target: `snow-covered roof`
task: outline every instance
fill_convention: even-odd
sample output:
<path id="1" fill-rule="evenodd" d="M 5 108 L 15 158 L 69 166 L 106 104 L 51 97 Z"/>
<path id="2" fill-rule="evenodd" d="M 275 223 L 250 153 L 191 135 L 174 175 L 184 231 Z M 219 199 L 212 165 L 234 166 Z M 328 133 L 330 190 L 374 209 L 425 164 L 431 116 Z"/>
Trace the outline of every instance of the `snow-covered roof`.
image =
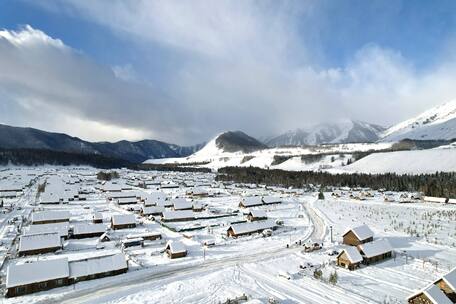
<path id="1" fill-rule="evenodd" d="M 456 292 L 456 267 L 449 272 L 442 277 L 442 278 L 452 290 Z"/>
<path id="2" fill-rule="evenodd" d="M 127 262 L 123 253 L 118 253 L 117 254 L 105 256 L 93 257 L 81 260 L 74 261 L 70 261 L 69 266 L 70 274 L 70 278 L 77 278 L 86 276 L 94 274 L 98 274 L 128 268 Z"/>
<path id="3" fill-rule="evenodd" d="M 44 224 L 36 225 L 31 225 L 25 228 L 25 235 L 36 234 L 48 233 L 57 232 L 61 238 L 62 237 L 68 236 L 69 225 L 68 222 L 61 222 L 57 223 Z"/>
<path id="4" fill-rule="evenodd" d="M 344 248 L 342 252 L 341 251 L 341 255 L 344 251 L 348 259 L 351 263 L 357 263 L 362 262 L 363 259 L 357 248 L 353 246 L 349 246 L 349 247 Z"/>
<path id="5" fill-rule="evenodd" d="M 120 214 L 116 215 L 112 215 L 112 222 L 115 226 L 116 225 L 135 224 L 136 222 L 135 216 L 132 214 Z"/>
<path id="6" fill-rule="evenodd" d="M 165 211 L 165 207 L 151 206 L 149 207 L 142 207 L 142 210 L 143 214 L 147 215 L 148 214 L 152 214 L 161 213 Z"/>
<path id="7" fill-rule="evenodd" d="M 70 218 L 70 213 L 67 211 L 42 211 L 38 212 L 33 212 L 32 215 L 32 222 L 52 221 L 61 220 L 69 220 Z"/>
<path id="8" fill-rule="evenodd" d="M 261 205 L 263 204 L 262 198 L 258 196 L 252 196 L 250 197 L 245 197 L 242 199 L 242 203 L 245 207 Z"/>
<path id="9" fill-rule="evenodd" d="M 164 211 L 163 214 L 162 219 L 168 220 L 173 219 L 177 219 L 194 218 L 194 214 L 192 210 L 180 210 L 176 211 Z"/>
<path id="10" fill-rule="evenodd" d="M 133 204 L 137 203 L 137 201 L 136 197 L 120 197 L 122 198 L 117 198 L 116 201 L 118 204 L 131 204 L 129 203 Z"/>
<path id="11" fill-rule="evenodd" d="M 282 202 L 282 198 L 273 196 L 264 196 L 266 197 L 262 197 L 264 198 L 262 199 L 265 204 L 271 204 L 280 203 Z"/>
<path id="12" fill-rule="evenodd" d="M 364 224 L 347 230 L 343 235 L 345 236 L 348 232 L 352 231 L 359 240 L 365 240 L 374 236 L 374 234 L 370 228 L 366 225 Z"/>
<path id="13" fill-rule="evenodd" d="M 171 251 L 171 253 L 179 253 L 186 252 L 186 246 L 182 243 L 183 242 L 170 240 L 171 241 L 168 241 L 165 248 Z"/>
<path id="14" fill-rule="evenodd" d="M 453 303 L 445 294 L 439 287 L 433 284 L 430 284 L 425 288 L 421 291 L 416 293 L 408 298 L 408 300 L 413 298 L 421 294 L 423 294 L 434 304 L 451 304 Z"/>
<path id="15" fill-rule="evenodd" d="M 103 216 L 102 213 L 95 211 L 93 214 L 93 219 L 102 220 L 103 220 Z"/>
<path id="16" fill-rule="evenodd" d="M 191 209 L 192 207 L 192 203 L 183 198 L 179 198 L 172 200 L 173 206 L 175 210 Z"/>
<path id="17" fill-rule="evenodd" d="M 249 214 L 253 216 L 255 218 L 266 218 L 267 216 L 266 211 L 259 209 L 251 209 L 249 212 Z"/>
<path id="18" fill-rule="evenodd" d="M 387 240 L 385 239 L 381 239 L 379 240 L 375 240 L 375 241 L 359 245 L 360 250 L 362 251 L 367 258 L 375 257 L 376 256 L 389 252 L 393 250 L 391 246 Z"/>
<path id="19" fill-rule="evenodd" d="M 170 201 L 166 201 L 167 200 L 163 201 L 158 201 L 156 204 L 157 206 L 162 207 L 172 207 L 173 205 L 174 204 Z"/>
<path id="20" fill-rule="evenodd" d="M 106 231 L 106 227 L 105 225 L 101 223 L 95 224 L 90 224 L 83 223 L 79 224 L 75 224 L 73 228 L 73 234 L 76 235 L 86 234 L 95 233 L 103 233 Z"/>
<path id="21" fill-rule="evenodd" d="M 20 237 L 19 248 L 19 252 L 21 252 L 39 249 L 46 248 L 50 248 L 61 247 L 62 244 L 60 236 L 58 232 L 50 232 L 52 233 L 33 234 L 23 235 Z"/>
<path id="22" fill-rule="evenodd" d="M 241 234 L 255 232 L 261 230 L 267 229 L 271 229 L 276 226 L 273 220 L 265 220 L 263 221 L 248 222 L 246 223 L 232 224 L 229 228 L 233 229 L 234 233 L 237 234 Z"/>
<path id="23" fill-rule="evenodd" d="M 8 266 L 6 280 L 6 287 L 11 288 L 24 285 L 69 277 L 69 267 L 67 258 L 60 258 L 62 259 L 42 260 L 30 263 L 20 264 L 12 264 Z"/>

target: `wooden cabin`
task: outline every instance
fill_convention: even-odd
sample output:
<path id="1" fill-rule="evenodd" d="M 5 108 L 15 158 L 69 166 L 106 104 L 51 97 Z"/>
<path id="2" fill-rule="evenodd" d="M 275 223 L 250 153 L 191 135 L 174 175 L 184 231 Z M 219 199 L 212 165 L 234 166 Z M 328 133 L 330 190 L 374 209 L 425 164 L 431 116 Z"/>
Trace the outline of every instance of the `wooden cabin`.
<path id="1" fill-rule="evenodd" d="M 411 296 L 407 299 L 407 303 L 412 304 L 452 304 L 456 302 L 452 301 L 447 297 L 443 291 L 439 289 L 436 285 L 432 284 L 424 289 L 418 292 Z"/>
<path id="2" fill-rule="evenodd" d="M 227 230 L 227 236 L 232 237 L 237 237 L 245 235 L 248 235 L 256 233 L 260 233 L 267 229 L 272 229 L 272 231 L 275 227 L 275 223 L 271 220 L 263 220 L 265 221 L 260 221 L 250 222 L 235 224 L 230 225 L 228 229 Z"/>
<path id="3" fill-rule="evenodd" d="M 187 250 L 185 246 L 182 242 L 169 240 L 166 245 L 165 250 L 166 253 L 170 259 L 172 259 L 184 257 L 187 255 Z"/>
<path id="4" fill-rule="evenodd" d="M 267 215 L 265 211 L 264 210 L 254 209 L 252 210 L 250 210 L 247 216 L 248 220 L 252 222 L 254 221 L 265 220 L 267 219 Z"/>
<path id="5" fill-rule="evenodd" d="M 82 223 L 80 224 L 74 225 L 73 229 L 72 238 L 77 239 L 99 237 L 105 233 L 106 231 L 106 226 L 103 224 L 88 224 Z"/>
<path id="6" fill-rule="evenodd" d="M 12 264 L 8 266 L 6 277 L 6 297 L 13 297 L 47 290 L 58 287 L 69 285 L 69 267 L 67 258 L 61 259 L 40 260 L 34 262 L 19 264 Z"/>
<path id="7" fill-rule="evenodd" d="M 31 218 L 32 225 L 33 224 L 47 224 L 63 222 L 69 222 L 70 220 L 70 213 L 66 211 L 42 211 L 40 212 L 33 212 Z"/>
<path id="8" fill-rule="evenodd" d="M 125 273 L 128 271 L 128 264 L 123 253 L 118 253 L 112 255 L 93 257 L 69 262 L 70 276 L 69 278 L 71 283 L 75 283 L 77 282 L 117 275 Z"/>
<path id="9" fill-rule="evenodd" d="M 384 239 L 380 239 L 372 242 L 362 244 L 358 246 L 358 250 L 363 257 L 363 263 L 367 265 L 381 261 L 392 257 L 392 248 L 388 241 Z"/>
<path id="10" fill-rule="evenodd" d="M 261 197 L 259 196 L 253 196 L 249 197 L 244 197 L 242 198 L 240 204 L 239 202 L 239 207 L 244 208 L 248 208 L 252 207 L 259 206 L 263 205 L 263 201 Z"/>
<path id="11" fill-rule="evenodd" d="M 358 268 L 363 260 L 363 258 L 355 246 L 350 246 L 345 248 L 339 253 L 339 254 L 336 259 L 336 264 L 341 267 L 351 270 Z"/>
<path id="12" fill-rule="evenodd" d="M 162 215 L 165 210 L 165 208 L 164 207 L 152 206 L 148 206 L 150 207 L 143 206 L 141 210 L 141 215 L 144 216 L 162 216 Z"/>
<path id="13" fill-rule="evenodd" d="M 193 208 L 192 203 L 183 198 L 178 198 L 171 201 L 173 204 L 173 210 L 177 211 L 184 210 L 192 210 Z"/>
<path id="14" fill-rule="evenodd" d="M 99 212 L 94 212 L 92 216 L 92 223 L 97 224 L 103 223 L 103 215 Z"/>
<path id="15" fill-rule="evenodd" d="M 69 223 L 67 222 L 58 222 L 60 223 L 44 224 L 34 225 L 30 225 L 24 229 L 24 234 L 26 235 L 37 234 L 41 234 L 57 232 L 61 238 L 66 239 L 68 239 L 69 233 Z"/>
<path id="16" fill-rule="evenodd" d="M 366 225 L 362 225 L 350 229 L 346 231 L 343 235 L 343 244 L 351 246 L 356 246 L 373 241 L 373 238 L 374 234 L 370 228 Z"/>
<path id="17" fill-rule="evenodd" d="M 111 228 L 115 230 L 118 229 L 135 228 L 136 226 L 136 220 L 134 215 L 132 214 L 122 214 L 120 215 L 113 215 L 111 218 Z"/>
<path id="18" fill-rule="evenodd" d="M 58 232 L 50 232 L 52 233 L 32 234 L 24 235 L 20 236 L 18 251 L 19 256 L 31 255 L 47 253 L 56 251 L 62 249 L 62 241 L 60 236 Z"/>
<path id="19" fill-rule="evenodd" d="M 190 221 L 191 221 L 195 219 L 195 217 L 192 210 L 181 210 L 179 211 L 164 211 L 162 217 L 161 216 L 161 221 L 166 222 Z"/>

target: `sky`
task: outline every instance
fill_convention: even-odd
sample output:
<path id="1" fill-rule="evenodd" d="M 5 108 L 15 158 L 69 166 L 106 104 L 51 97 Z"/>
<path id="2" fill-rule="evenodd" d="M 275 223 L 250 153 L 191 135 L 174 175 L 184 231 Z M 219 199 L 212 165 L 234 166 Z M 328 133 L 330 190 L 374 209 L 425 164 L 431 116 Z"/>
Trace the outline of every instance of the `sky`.
<path id="1" fill-rule="evenodd" d="M 276 135 L 295 128 L 305 128 L 314 124 L 353 119 L 389 126 L 416 115 L 429 108 L 456 98 L 456 1 L 367 1 L 357 0 L 337 1 L 317 0 L 283 1 L 137 0 L 133 1 L 105 0 L 82 1 L 74 0 L 0 0 L 0 123 L 65 133 L 92 141 L 155 139 L 185 145 L 203 142 L 220 132 L 228 130 L 240 130 L 257 137 Z"/>

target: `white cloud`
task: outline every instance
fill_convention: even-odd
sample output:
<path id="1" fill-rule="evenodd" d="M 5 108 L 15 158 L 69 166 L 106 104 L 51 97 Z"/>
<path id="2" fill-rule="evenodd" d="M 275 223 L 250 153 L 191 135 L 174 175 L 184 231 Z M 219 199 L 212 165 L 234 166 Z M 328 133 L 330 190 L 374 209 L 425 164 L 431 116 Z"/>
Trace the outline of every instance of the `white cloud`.
<path id="1" fill-rule="evenodd" d="M 4 31 L 0 35 L 0 89 L 16 108 L 9 113 L 29 112 L 41 108 L 48 109 L 55 116 L 78 117 L 78 127 L 68 133 L 99 139 L 137 138 L 145 136 L 188 144 L 202 141 L 218 132 L 229 129 L 240 129 L 255 135 L 268 135 L 314 123 L 348 117 L 388 125 L 456 96 L 454 61 L 450 58 L 441 58 L 436 65 L 425 71 L 417 71 L 412 62 L 397 51 L 372 44 L 362 47 L 345 66 L 324 68 L 318 66 L 315 51 L 319 46 L 304 45 L 306 29 L 299 28 L 299 20 L 315 7 L 312 1 L 302 3 L 267 1 L 83 1 L 63 0 L 59 2 L 38 2 L 49 9 L 84 17 L 110 29 L 124 40 L 126 49 L 145 48 L 149 52 L 142 52 L 157 60 L 156 46 L 178 58 L 163 77 L 160 92 L 148 85 L 148 72 L 128 64 L 111 68 L 98 65 L 89 58 L 41 32 L 28 27 L 18 32 Z M 36 126 L 47 125 L 35 117 L 29 121 Z"/>

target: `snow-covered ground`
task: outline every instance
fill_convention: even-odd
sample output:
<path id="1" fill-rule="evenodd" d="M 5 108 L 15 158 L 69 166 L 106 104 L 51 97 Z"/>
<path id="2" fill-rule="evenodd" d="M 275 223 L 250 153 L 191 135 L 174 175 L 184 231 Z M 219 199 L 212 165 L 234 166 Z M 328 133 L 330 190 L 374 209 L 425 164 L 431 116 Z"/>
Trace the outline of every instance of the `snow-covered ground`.
<path id="1" fill-rule="evenodd" d="M 325 192 L 326 200 L 316 200 L 317 193 L 295 189 L 269 188 L 252 185 L 224 185 L 214 181 L 214 174 L 194 173 L 120 171 L 120 178 L 115 182 L 126 192 L 153 193 L 159 185 L 143 190 L 132 185 L 140 181 L 173 181 L 179 188 L 160 189 L 168 198 L 181 197 L 199 202 L 207 207 L 199 214 L 205 218 L 192 221 L 162 223 L 135 214 L 139 226 L 110 232 L 111 241 L 101 243 L 95 238 L 65 240 L 62 252 L 20 257 L 16 256 L 16 245 L 11 243 L 19 233 L 17 227 L 29 227 L 28 219 L 31 212 L 39 210 L 58 210 L 71 212 L 70 225 L 90 222 L 93 211 L 101 213 L 107 227 L 112 215 L 133 213 L 128 208 L 106 200 L 107 194 L 98 190 L 108 187 L 97 182 L 95 170 L 79 170 L 75 168 L 38 168 L 27 171 L 13 169 L 0 172 L 1 185 L 8 180 L 21 178 L 32 179 L 29 175 L 34 170 L 36 182 L 24 187 L 23 194 L 6 200 L 7 210 L 0 214 L 2 244 L 0 248 L 6 258 L 0 272 L 3 277 L 9 264 L 66 257 L 70 261 L 124 251 L 128 259 L 129 269 L 125 274 L 81 282 L 68 286 L 14 298 L 0 298 L 1 302 L 10 303 L 216 303 L 245 296 L 253 303 L 266 303 L 271 297 L 283 303 L 405 303 L 406 297 L 424 286 L 456 265 L 456 205 L 418 203 L 402 204 L 385 202 L 383 193 L 369 191 L 372 195 L 361 201 L 349 197 L 355 192 L 345 189 L 339 190 L 340 197 L 335 198 Z M 342 250 L 341 237 L 346 228 L 367 223 L 375 233 L 375 239 L 386 238 L 394 248 L 395 258 L 351 271 L 335 266 L 335 257 L 327 252 Z M 254 195 L 282 197 L 282 204 L 260 206 L 251 208 L 264 210 L 269 218 L 283 222 L 268 238 L 258 234 L 236 238 L 227 237 L 226 232 L 231 223 L 245 221 L 248 209 L 238 208 L 242 197 Z M 38 185 L 46 180 L 56 184 L 46 188 L 55 190 L 57 184 L 66 189 L 63 193 L 84 189 L 87 193 L 85 201 L 74 200 L 56 205 L 40 205 L 36 193 Z M 146 242 L 144 246 L 121 249 L 119 242 L 128 235 L 135 235 L 146 232 L 160 233 L 164 239 Z M 162 252 L 168 240 L 182 241 L 189 252 L 185 258 L 170 259 Z M 199 188 L 216 194 L 211 197 L 192 198 L 186 184 L 205 184 Z M 323 249 L 306 253 L 302 245 L 311 241 L 323 243 Z M 338 281 L 334 284 L 328 282 L 329 274 L 337 273 Z M 316 278 L 313 271 L 318 268 L 323 271 L 321 278 Z M 11 218 L 24 216 L 24 222 L 11 222 Z M 214 240 L 215 246 L 205 247 L 202 243 Z"/>

